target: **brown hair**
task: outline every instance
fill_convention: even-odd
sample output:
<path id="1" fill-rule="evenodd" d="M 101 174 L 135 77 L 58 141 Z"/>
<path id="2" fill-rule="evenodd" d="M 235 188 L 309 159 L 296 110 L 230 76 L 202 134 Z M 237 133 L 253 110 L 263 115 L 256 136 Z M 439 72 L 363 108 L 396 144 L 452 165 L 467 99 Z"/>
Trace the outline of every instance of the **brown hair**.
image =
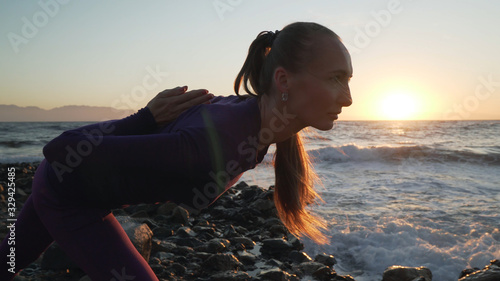
<path id="1" fill-rule="evenodd" d="M 274 70 L 280 66 L 293 73 L 299 73 L 313 57 L 312 47 L 315 36 L 320 35 L 328 35 L 339 38 L 333 31 L 319 24 L 304 22 L 297 22 L 286 26 L 283 30 L 275 32 L 261 32 L 250 46 L 246 60 L 235 80 L 234 91 L 238 96 L 241 83 L 248 94 L 259 97 L 263 95 L 269 94 L 272 86 Z M 306 235 L 318 243 L 326 243 L 327 239 L 319 229 L 326 229 L 326 222 L 306 210 L 306 206 L 319 197 L 313 187 L 317 177 L 311 166 L 308 155 L 303 146 L 301 137 L 298 132 L 286 140 L 276 144 L 276 150 L 274 158 L 275 176 L 275 185 L 274 200 L 279 217 L 290 232 L 298 236 Z M 249 82 L 253 92 L 249 89 Z"/>

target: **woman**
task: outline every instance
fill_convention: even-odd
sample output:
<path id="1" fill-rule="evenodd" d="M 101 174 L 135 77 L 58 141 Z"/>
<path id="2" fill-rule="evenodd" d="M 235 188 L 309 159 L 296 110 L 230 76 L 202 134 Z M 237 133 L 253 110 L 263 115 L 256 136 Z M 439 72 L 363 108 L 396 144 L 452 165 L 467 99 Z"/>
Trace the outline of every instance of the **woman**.
<path id="1" fill-rule="evenodd" d="M 245 62 L 235 81 L 234 89 L 237 96 L 213 98 L 206 90 L 186 92 L 187 87 L 180 87 L 162 92 L 135 114 L 123 119 L 94 124 L 65 132 L 47 144 L 43 150 L 46 159 L 39 165 L 33 184 L 33 192 L 23 207 L 16 224 L 16 272 L 31 263 L 55 240 L 76 263 L 94 280 L 112 280 L 123 274 L 142 280 L 158 280 L 146 262 L 135 249 L 119 224 L 109 210 L 130 204 L 172 201 L 190 210 L 206 207 L 238 180 L 243 172 L 254 167 L 261 162 L 270 144 L 276 144 L 275 165 L 276 180 L 274 198 L 279 217 L 292 233 L 307 236 L 322 244 L 326 240 L 320 231 L 326 224 L 306 210 L 306 205 L 313 202 L 318 196 L 313 187 L 315 176 L 301 142 L 299 131 L 309 126 L 322 130 L 330 130 L 342 108 L 352 103 L 348 85 L 352 72 L 350 56 L 337 35 L 319 24 L 298 22 L 288 25 L 281 31 L 260 33 L 251 45 Z M 1 265 L 5 266 L 10 247 L 5 239 L 0 248 Z M 0 280 L 8 280 L 15 275 L 5 269 L 0 273 Z M 249 96 L 242 96 L 238 93 L 242 83 Z"/>

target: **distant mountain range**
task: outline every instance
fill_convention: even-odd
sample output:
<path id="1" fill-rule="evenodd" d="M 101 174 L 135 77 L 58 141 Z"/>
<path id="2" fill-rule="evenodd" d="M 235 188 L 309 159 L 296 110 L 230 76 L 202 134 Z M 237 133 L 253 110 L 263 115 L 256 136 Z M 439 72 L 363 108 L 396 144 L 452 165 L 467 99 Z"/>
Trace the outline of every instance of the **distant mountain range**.
<path id="1" fill-rule="evenodd" d="M 24 122 L 49 121 L 69 121 L 73 122 L 82 121 L 100 121 L 114 119 L 119 119 L 127 116 L 135 112 L 135 110 L 129 110 L 117 109 L 109 107 L 81 106 L 72 105 L 54 108 L 49 110 L 46 110 L 35 106 L 21 107 L 14 105 L 4 105 L 0 104 L 0 122 L 11 122 L 15 121 Z"/>

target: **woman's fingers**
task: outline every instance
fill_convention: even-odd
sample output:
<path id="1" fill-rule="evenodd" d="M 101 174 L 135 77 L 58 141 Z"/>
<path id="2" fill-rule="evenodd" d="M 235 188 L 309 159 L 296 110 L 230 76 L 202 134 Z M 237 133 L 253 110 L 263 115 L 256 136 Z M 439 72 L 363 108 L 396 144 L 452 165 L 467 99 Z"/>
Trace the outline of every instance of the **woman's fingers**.
<path id="1" fill-rule="evenodd" d="M 151 111 L 155 119 L 159 125 L 167 123 L 178 117 L 181 113 L 195 105 L 210 103 L 209 101 L 214 97 L 213 94 L 209 94 L 207 89 L 203 89 L 193 90 L 186 93 L 187 86 L 164 90 L 149 102 L 147 106 Z"/>
<path id="2" fill-rule="evenodd" d="M 188 92 L 178 97 L 181 98 L 185 98 L 181 101 L 180 99 L 179 108 L 180 110 L 184 111 L 184 110 L 196 105 L 207 103 L 214 97 L 214 95 L 205 90 L 204 90 L 200 92 Z"/>
<path id="3" fill-rule="evenodd" d="M 167 89 L 163 91 L 158 94 L 159 97 L 171 97 L 180 95 L 186 92 L 186 91 L 188 87 L 186 86 L 178 86 L 178 87 L 171 89 Z"/>
<path id="4" fill-rule="evenodd" d="M 204 89 L 200 89 L 196 90 L 192 90 L 185 93 L 175 98 L 178 100 L 176 100 L 179 104 L 188 103 L 191 105 L 195 105 L 199 103 L 202 103 L 211 99 L 214 96 L 211 94 L 209 94 L 208 90 Z M 196 101 L 200 101 L 201 102 L 196 102 Z"/>

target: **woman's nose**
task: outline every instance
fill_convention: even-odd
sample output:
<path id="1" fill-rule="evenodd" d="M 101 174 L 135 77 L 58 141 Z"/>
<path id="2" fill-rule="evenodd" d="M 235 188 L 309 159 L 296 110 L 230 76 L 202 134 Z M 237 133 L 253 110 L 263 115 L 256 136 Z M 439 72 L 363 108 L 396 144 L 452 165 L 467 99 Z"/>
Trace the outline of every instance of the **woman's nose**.
<path id="1" fill-rule="evenodd" d="M 343 107 L 347 107 L 351 105 L 352 105 L 352 99 L 350 91 L 350 89 L 348 86 L 343 89 L 339 98 L 339 102 Z"/>

